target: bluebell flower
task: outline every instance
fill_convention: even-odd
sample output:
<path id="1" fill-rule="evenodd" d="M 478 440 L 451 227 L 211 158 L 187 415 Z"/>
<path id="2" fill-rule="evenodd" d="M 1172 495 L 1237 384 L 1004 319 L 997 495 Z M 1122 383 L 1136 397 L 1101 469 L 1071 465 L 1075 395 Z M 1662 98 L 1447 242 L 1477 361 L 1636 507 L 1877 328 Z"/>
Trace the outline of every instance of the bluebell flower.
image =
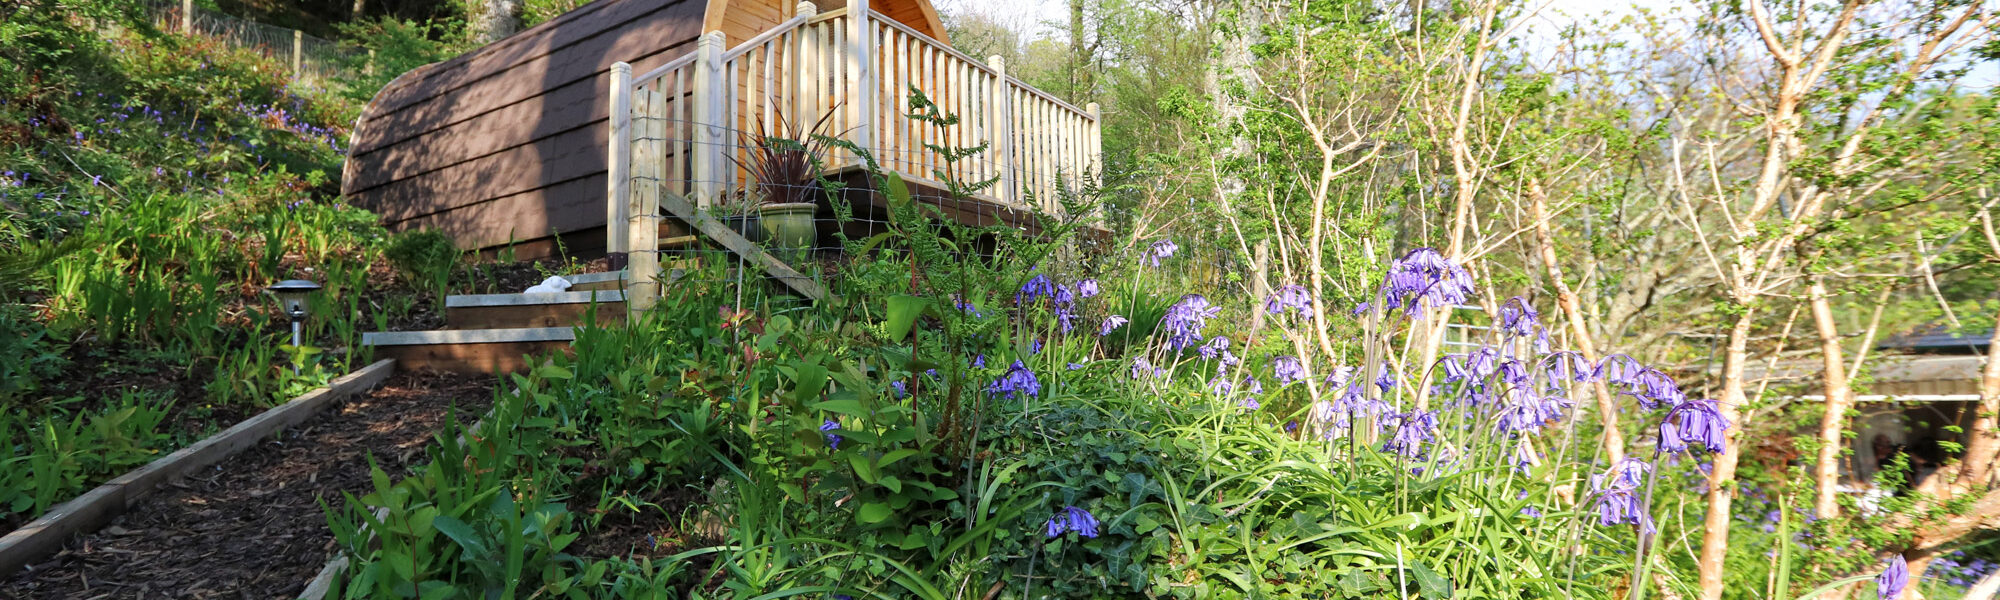
<path id="1" fill-rule="evenodd" d="M 1022 285 L 1016 296 L 1017 305 L 1033 301 L 1041 297 L 1053 296 L 1056 286 L 1046 274 L 1038 274 Z"/>
<path id="2" fill-rule="evenodd" d="M 1614 464 L 1605 473 L 1592 476 L 1592 485 L 1598 489 L 1619 488 L 1635 489 L 1640 487 L 1654 466 L 1636 457 L 1626 457 Z"/>
<path id="3" fill-rule="evenodd" d="M 1017 393 L 1032 396 L 1038 396 L 1040 387 L 1036 375 L 1017 359 L 1002 376 L 990 384 L 987 391 L 991 394 L 1004 396 L 1009 399 L 1015 398 Z"/>
<path id="4" fill-rule="evenodd" d="M 1897 554 L 1892 559 L 1889 565 L 1882 574 L 1876 578 L 1878 600 L 1900 600 L 1909 582 L 1909 574 L 1907 562 L 1904 556 Z"/>
<path id="5" fill-rule="evenodd" d="M 1091 298 L 1099 295 L 1100 289 L 1098 281 L 1094 279 L 1085 279 L 1078 281 L 1075 285 L 1076 291 L 1076 295 L 1082 298 Z"/>
<path id="6" fill-rule="evenodd" d="M 1119 327 L 1129 323 L 1129 320 L 1122 316 L 1113 314 L 1104 319 L 1100 326 L 1099 333 L 1100 337 L 1108 336 L 1111 332 Z"/>
<path id="7" fill-rule="evenodd" d="M 1031 340 L 1029 351 L 1030 356 L 1037 355 L 1044 347 L 1044 342 L 1039 338 Z"/>
<path id="8" fill-rule="evenodd" d="M 1166 345 L 1170 350 L 1182 350 L 1194 346 L 1203 340 L 1201 332 L 1207 320 L 1220 312 L 1220 308 L 1211 306 L 1205 297 L 1197 294 L 1189 294 L 1167 309 L 1159 327 L 1167 334 Z"/>
<path id="9" fill-rule="evenodd" d="M 1655 531 L 1653 523 L 1637 490 L 1626 488 L 1610 488 L 1596 491 L 1596 509 L 1599 515 L 1599 524 L 1603 526 L 1626 525 L 1638 525 L 1643 533 L 1650 534 Z"/>
<path id="10" fill-rule="evenodd" d="M 896 399 L 900 399 L 908 396 L 906 382 L 898 380 L 891 383 L 891 386 L 894 391 Z"/>
<path id="11" fill-rule="evenodd" d="M 1393 389 L 1397 384 L 1397 380 L 1394 372 L 1385 363 L 1381 368 L 1376 379 L 1375 383 L 1381 391 L 1385 393 Z"/>
<path id="12" fill-rule="evenodd" d="M 1298 284 L 1289 284 L 1278 289 L 1268 296 L 1265 303 L 1267 312 L 1275 315 L 1282 314 L 1288 310 L 1295 311 L 1300 318 L 1310 318 L 1314 315 L 1312 297 L 1308 289 Z"/>
<path id="13" fill-rule="evenodd" d="M 843 438 L 832 432 L 842 429 L 838 422 L 831 420 L 827 420 L 818 429 L 824 434 L 828 448 L 832 450 L 837 450 L 839 445 Z"/>
<path id="14" fill-rule="evenodd" d="M 1408 316 L 1417 316 L 1419 308 L 1428 309 L 1446 308 L 1463 304 L 1469 300 L 1474 291 L 1472 276 L 1462 267 L 1431 248 L 1416 248 L 1392 263 L 1383 283 L 1383 297 L 1388 309 L 1401 309 Z"/>
<path id="15" fill-rule="evenodd" d="M 1086 510 L 1073 506 L 1066 506 L 1062 511 L 1051 517 L 1046 526 L 1046 537 L 1053 538 L 1061 535 L 1066 532 L 1075 532 L 1082 538 L 1095 538 L 1099 536 L 1099 530 L 1100 522 Z"/>
<path id="16" fill-rule="evenodd" d="M 983 353 L 981 353 L 976 355 L 976 356 L 971 365 L 976 368 L 984 368 L 986 365 L 986 359 Z"/>
<path id="17" fill-rule="evenodd" d="M 1130 377 L 1133 379 L 1141 379 L 1148 376 L 1157 377 L 1161 376 L 1165 374 L 1165 369 L 1154 366 L 1152 363 L 1143 356 L 1135 357 L 1130 369 Z"/>
<path id="18" fill-rule="evenodd" d="M 1323 380 L 1323 383 L 1330 389 L 1337 389 L 1348 385 L 1354 374 L 1359 369 L 1351 366 L 1337 366 L 1332 368 Z"/>
<path id="19" fill-rule="evenodd" d="M 1274 359 L 1272 366 L 1274 379 L 1281 385 L 1285 385 L 1305 379 L 1308 375 L 1300 359 L 1295 356 L 1281 356 Z"/>
<path id="20" fill-rule="evenodd" d="M 1541 455 L 1535 449 L 1529 436 L 1520 436 L 1515 439 L 1513 447 L 1509 457 L 1509 464 L 1514 467 L 1517 473 L 1525 475 L 1531 472 L 1532 467 L 1541 463 Z"/>
<path id="21" fill-rule="evenodd" d="M 1179 248 L 1170 239 L 1162 239 L 1152 243 L 1144 256 L 1151 266 L 1156 268 L 1160 266 L 1163 259 L 1172 257 Z"/>
<path id="22" fill-rule="evenodd" d="M 1228 353 L 1231 341 L 1227 336 L 1216 336 L 1201 346 L 1197 348 L 1197 352 L 1200 357 L 1211 360 L 1216 359 L 1223 355 Z"/>
<path id="23" fill-rule="evenodd" d="M 1243 378 L 1238 387 L 1244 394 L 1253 396 L 1260 395 L 1264 391 L 1260 381 L 1253 376 L 1246 374 Z"/>
<path id="24" fill-rule="evenodd" d="M 1574 351 L 1561 351 L 1545 355 L 1541 360 L 1544 374 L 1550 385 L 1566 381 L 1580 383 L 1593 381 L 1596 376 L 1596 369 L 1582 354 Z"/>
<path id="25" fill-rule="evenodd" d="M 1253 411 L 1261 408 L 1261 404 L 1255 397 L 1246 397 L 1238 403 L 1240 407 Z"/>
<path id="26" fill-rule="evenodd" d="M 1713 400 L 1689 400 L 1672 407 L 1658 425 L 1659 447 L 1663 453 L 1677 453 L 1686 451 L 1691 445 L 1705 449 L 1712 453 L 1721 453 L 1724 449 L 1725 432 L 1732 424 L 1719 412 L 1719 404 Z"/>
<path id="27" fill-rule="evenodd" d="M 1210 390 L 1218 396 L 1227 396 L 1234 390 L 1235 384 L 1224 374 L 1218 373 L 1208 384 Z"/>
<path id="28" fill-rule="evenodd" d="M 971 315 L 974 317 L 983 317 L 983 313 L 972 302 L 964 301 L 958 294 L 953 294 L 953 307 L 963 313 Z"/>
<path id="29" fill-rule="evenodd" d="M 1402 413 L 1394 413 L 1383 416 L 1383 427 L 1393 429 L 1393 435 L 1382 445 L 1382 451 L 1396 454 L 1408 459 L 1417 459 L 1423 456 L 1424 444 L 1434 440 L 1437 423 L 1435 411 L 1418 411 Z"/>
<path id="30" fill-rule="evenodd" d="M 1073 371 L 1080 370 L 1085 368 L 1085 364 L 1076 362 L 1071 362 L 1066 365 L 1067 370 Z"/>

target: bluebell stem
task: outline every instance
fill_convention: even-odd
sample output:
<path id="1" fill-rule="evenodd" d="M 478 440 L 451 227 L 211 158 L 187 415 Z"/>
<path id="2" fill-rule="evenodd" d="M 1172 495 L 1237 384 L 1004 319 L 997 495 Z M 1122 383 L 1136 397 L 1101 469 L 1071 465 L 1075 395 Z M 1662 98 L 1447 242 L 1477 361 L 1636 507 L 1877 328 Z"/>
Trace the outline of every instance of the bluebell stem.
<path id="1" fill-rule="evenodd" d="M 1300 359 L 1295 356 L 1280 356 L 1274 359 L 1272 366 L 1274 379 L 1282 386 L 1305 379 L 1308 375 Z"/>
<path id="2" fill-rule="evenodd" d="M 841 429 L 840 423 L 832 420 L 827 420 L 818 428 L 824 435 L 828 448 L 832 450 L 837 450 L 839 445 L 843 438 L 839 435 L 831 432 Z"/>
<path id="3" fill-rule="evenodd" d="M 1281 316 L 1287 310 L 1295 311 L 1300 318 L 1311 318 L 1314 314 L 1312 306 L 1312 297 L 1309 291 L 1303 286 L 1296 284 L 1290 284 L 1280 288 L 1269 295 L 1264 302 L 1268 313 Z"/>
<path id="4" fill-rule="evenodd" d="M 1159 268 L 1162 259 L 1171 258 L 1179 248 L 1171 240 L 1161 239 L 1152 243 L 1148 249 L 1144 257 L 1152 267 Z"/>
<path id="5" fill-rule="evenodd" d="M 1178 351 L 1194 346 L 1203 340 L 1201 332 L 1207 320 L 1220 312 L 1220 308 L 1212 306 L 1205 297 L 1197 294 L 1187 294 L 1180 301 L 1169 307 L 1161 321 L 1160 328 L 1167 334 L 1166 345 L 1169 349 Z"/>
<path id="6" fill-rule="evenodd" d="M 1036 375 L 1017 359 L 1002 376 L 990 384 L 987 390 L 992 395 L 1002 395 L 1009 399 L 1015 398 L 1017 393 L 1032 396 L 1038 396 L 1040 387 Z"/>
<path id="7" fill-rule="evenodd" d="M 1663 418 L 1658 428 L 1660 451 L 1666 453 L 1679 453 L 1687 450 L 1691 445 L 1702 448 L 1712 453 L 1721 453 L 1724 449 L 1725 432 L 1731 425 L 1719 410 L 1719 404 L 1713 400 L 1689 400 L 1673 406 Z"/>
<path id="8" fill-rule="evenodd" d="M 1100 337 L 1108 336 L 1111 332 L 1119 327 L 1129 323 L 1129 320 L 1122 316 L 1113 314 L 1105 318 L 1101 324 L 1099 330 Z"/>

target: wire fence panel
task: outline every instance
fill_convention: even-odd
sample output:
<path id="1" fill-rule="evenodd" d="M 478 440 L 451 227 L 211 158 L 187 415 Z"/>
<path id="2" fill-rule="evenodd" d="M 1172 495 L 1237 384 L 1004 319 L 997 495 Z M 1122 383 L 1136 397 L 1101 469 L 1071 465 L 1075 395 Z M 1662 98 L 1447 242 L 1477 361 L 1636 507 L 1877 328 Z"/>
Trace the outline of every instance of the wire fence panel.
<path id="1" fill-rule="evenodd" d="M 365 51 L 344 47 L 337 42 L 305 34 L 297 30 L 255 22 L 196 7 L 184 15 L 182 3 L 174 0 L 146 0 L 145 8 L 152 23 L 163 31 L 182 31 L 185 26 L 193 33 L 215 39 L 232 48 L 257 52 L 290 69 L 294 83 L 318 87 L 356 76 L 350 65 L 364 63 Z"/>

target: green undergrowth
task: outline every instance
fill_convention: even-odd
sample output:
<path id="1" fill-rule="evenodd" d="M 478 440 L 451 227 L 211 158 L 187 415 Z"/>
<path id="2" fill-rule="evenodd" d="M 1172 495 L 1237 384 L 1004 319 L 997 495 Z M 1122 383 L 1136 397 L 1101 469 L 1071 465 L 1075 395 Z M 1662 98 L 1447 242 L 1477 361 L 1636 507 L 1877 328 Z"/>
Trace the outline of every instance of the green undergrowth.
<path id="1" fill-rule="evenodd" d="M 347 372 L 368 358 L 353 351 L 361 331 L 393 328 L 427 318 L 447 283 L 466 281 L 471 269 L 449 245 L 417 264 L 385 257 L 392 240 L 371 213 L 340 204 L 336 179 L 356 101 L 290 86 L 284 65 L 208 40 L 154 31 L 129 3 L 106 0 L 29 0 L 0 6 L 0 121 L 0 532 L 11 529 L 80 491 Z M 310 279 L 325 287 L 311 297 L 304 345 L 291 347 L 289 322 L 262 288 L 283 279 Z"/>

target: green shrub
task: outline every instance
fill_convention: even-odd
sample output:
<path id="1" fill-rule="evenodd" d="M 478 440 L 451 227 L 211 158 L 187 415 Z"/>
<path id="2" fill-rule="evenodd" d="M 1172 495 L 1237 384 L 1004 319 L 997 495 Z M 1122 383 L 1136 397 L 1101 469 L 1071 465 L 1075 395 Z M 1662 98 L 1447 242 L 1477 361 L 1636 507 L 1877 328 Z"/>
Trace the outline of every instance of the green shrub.
<path id="1" fill-rule="evenodd" d="M 446 290 L 450 276 L 462 254 L 449 237 L 435 230 L 419 230 L 400 234 L 392 238 L 384 249 L 384 255 L 408 279 L 414 283 L 425 286 L 437 293 L 442 293 Z"/>

